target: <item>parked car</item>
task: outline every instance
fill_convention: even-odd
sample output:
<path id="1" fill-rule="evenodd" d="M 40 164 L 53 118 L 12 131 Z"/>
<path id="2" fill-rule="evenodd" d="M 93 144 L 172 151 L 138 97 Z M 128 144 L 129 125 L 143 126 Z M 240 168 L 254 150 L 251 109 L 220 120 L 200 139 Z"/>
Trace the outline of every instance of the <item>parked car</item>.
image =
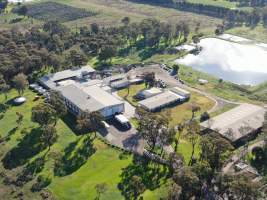
<path id="1" fill-rule="evenodd" d="M 34 84 L 30 84 L 29 87 L 30 89 L 34 90 L 36 88 L 40 86 L 36 83 L 32 83 Z"/>
<path id="2" fill-rule="evenodd" d="M 124 128 L 129 129 L 131 128 L 131 125 L 129 121 L 124 115 L 120 114 L 115 116 L 115 120 Z"/>

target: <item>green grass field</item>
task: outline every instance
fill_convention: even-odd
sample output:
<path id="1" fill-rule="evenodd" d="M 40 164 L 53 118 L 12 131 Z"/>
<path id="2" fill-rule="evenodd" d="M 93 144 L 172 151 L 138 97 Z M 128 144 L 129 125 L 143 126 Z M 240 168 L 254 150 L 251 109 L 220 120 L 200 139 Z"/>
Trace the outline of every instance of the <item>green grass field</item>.
<path id="1" fill-rule="evenodd" d="M 3 184 L 3 178 L 0 176 L 0 199 L 13 199 L 18 192 L 23 192 L 25 199 L 30 199 L 39 200 L 41 198 L 38 192 L 34 193 L 30 190 L 38 175 L 52 176 L 52 182 L 47 188 L 53 195 L 57 199 L 63 200 L 74 199 L 94 199 L 96 196 L 95 184 L 107 183 L 107 191 L 101 197 L 101 199 L 125 199 L 121 192 L 117 187 L 122 180 L 122 176 L 123 170 L 132 165 L 132 156 L 128 155 L 120 156 L 122 152 L 112 148 L 97 139 L 95 140 L 93 145 L 96 151 L 74 170 L 69 174 L 65 176 L 56 176 L 53 171 L 54 165 L 54 159 L 53 155 L 59 152 L 64 153 L 68 149 L 73 148 L 71 152 L 72 157 L 79 156 L 79 149 L 86 148 L 82 146 L 83 142 L 86 138 L 85 136 L 78 136 L 60 119 L 57 125 L 58 139 L 56 143 L 51 148 L 45 162 L 44 167 L 40 173 L 36 175 L 35 179 L 30 181 L 14 192 L 12 192 L 12 187 Z M 0 158 L 5 157 L 6 153 L 15 148 L 22 142 L 25 136 L 22 132 L 22 130 L 30 131 L 39 126 L 31 121 L 31 110 L 33 106 L 39 103 L 33 101 L 35 94 L 29 90 L 25 90 L 24 96 L 28 99 L 26 103 L 20 106 L 10 106 L 4 115 L 4 118 L 0 120 L 0 136 L 3 137 L 9 136 L 10 139 L 0 144 Z M 5 169 L 2 161 L 0 164 L 0 171 L 15 180 L 22 170 L 28 163 L 33 161 L 45 153 L 48 149 L 44 149 L 26 158 L 24 164 L 20 165 L 12 170 Z M 166 193 L 166 182 L 161 182 L 158 188 L 145 191 L 144 195 L 144 199 L 150 200 L 159 199 Z M 20 112 L 25 116 L 20 127 L 14 131 L 12 131 L 16 125 L 16 112 Z M 12 99 L 17 96 L 17 92 L 13 89 L 8 95 L 8 103 Z M 6 102 L 4 95 L 0 94 L 0 103 Z M 31 148 L 34 152 L 34 146 L 26 146 L 23 148 Z M 22 155 L 18 155 L 17 159 L 21 159 Z M 38 133 L 33 133 L 33 138 Z"/>
<path id="2" fill-rule="evenodd" d="M 180 65 L 180 69 L 180 73 L 179 71 L 180 76 L 183 81 L 190 86 L 210 93 L 228 100 L 240 102 L 244 102 L 260 104 L 264 103 L 250 98 L 249 99 L 250 95 L 252 97 L 257 92 L 257 88 L 259 93 L 266 91 L 266 84 L 262 84 L 262 85 L 255 88 L 256 87 L 245 88 L 245 89 L 234 84 L 229 82 L 224 82 L 221 84 L 219 84 L 219 78 L 213 76 L 206 73 L 201 72 L 195 70 L 190 67 Z M 200 85 L 198 81 L 199 78 L 209 80 L 209 83 L 204 85 Z"/>
<path id="3" fill-rule="evenodd" d="M 176 23 L 179 21 L 186 21 L 193 29 L 197 23 L 201 23 L 201 30 L 204 32 L 212 32 L 216 25 L 222 21 L 215 18 L 197 14 L 179 11 L 174 9 L 135 3 L 124 0 L 116 1 L 118 0 L 109 0 L 108 3 L 104 0 L 49 0 L 47 1 L 61 3 L 70 6 L 87 10 L 87 11 L 97 13 L 97 15 L 88 17 L 81 18 L 76 20 L 66 22 L 65 24 L 73 28 L 91 24 L 92 23 L 97 23 L 101 25 L 109 26 L 114 25 L 118 25 L 121 23 L 121 19 L 127 16 L 131 18 L 131 21 L 140 21 L 146 18 L 156 18 L 163 21 L 168 21 L 171 23 Z M 13 14 L 10 12 L 7 14 L 0 14 L 0 23 L 3 28 L 9 28 L 19 24 L 23 27 L 29 27 L 36 23 L 43 23 L 37 20 L 32 20 L 32 18 L 26 18 L 21 22 L 13 24 L 9 23 L 11 19 L 17 18 L 18 16 Z M 38 1 L 27 4 L 37 4 L 40 2 Z M 10 11 L 12 7 L 11 5 L 9 11 Z M 45 0 L 41 2 L 45 2 Z"/>

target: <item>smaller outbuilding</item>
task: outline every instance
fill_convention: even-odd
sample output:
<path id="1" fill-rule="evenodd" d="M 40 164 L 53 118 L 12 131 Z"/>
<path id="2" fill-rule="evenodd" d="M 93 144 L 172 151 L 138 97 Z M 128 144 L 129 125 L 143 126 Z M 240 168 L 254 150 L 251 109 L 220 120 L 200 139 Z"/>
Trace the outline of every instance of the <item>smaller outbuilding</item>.
<path id="1" fill-rule="evenodd" d="M 137 97 L 140 99 L 146 99 L 157 95 L 163 93 L 163 90 L 159 88 L 153 87 L 152 88 L 143 90 L 139 92 L 138 91 Z"/>
<path id="2" fill-rule="evenodd" d="M 114 81 L 110 83 L 110 87 L 114 89 L 120 89 L 128 87 L 130 84 L 129 80 L 125 79 L 121 79 L 123 80 Z"/>
<path id="3" fill-rule="evenodd" d="M 158 111 L 165 107 L 179 103 L 184 101 L 185 99 L 186 98 L 182 96 L 175 93 L 171 91 L 166 91 L 164 92 L 146 99 L 139 102 L 139 106 L 143 107 L 144 109 L 149 111 L 152 112 Z"/>
<path id="4" fill-rule="evenodd" d="M 189 99 L 191 95 L 191 93 L 190 92 L 179 87 L 174 87 L 170 89 L 171 91 L 179 95 L 183 96 L 187 99 Z"/>

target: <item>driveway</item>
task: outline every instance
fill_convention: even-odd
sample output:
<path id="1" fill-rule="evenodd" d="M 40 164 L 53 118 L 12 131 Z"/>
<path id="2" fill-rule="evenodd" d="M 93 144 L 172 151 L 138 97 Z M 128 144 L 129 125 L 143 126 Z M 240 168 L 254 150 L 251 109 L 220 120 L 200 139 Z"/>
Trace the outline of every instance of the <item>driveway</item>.
<path id="1" fill-rule="evenodd" d="M 117 94 L 117 90 L 116 92 L 113 92 L 112 95 L 118 99 L 124 102 L 125 107 L 125 111 L 123 115 L 127 118 L 130 119 L 134 117 L 135 115 L 135 107 L 131 105 L 128 101 L 126 101 Z"/>
<path id="2" fill-rule="evenodd" d="M 150 72 L 154 72 L 156 77 L 156 79 L 160 79 L 162 80 L 171 87 L 173 87 L 177 86 L 190 91 L 198 93 L 210 99 L 215 103 L 213 107 L 207 112 L 211 113 L 214 112 L 222 108 L 227 104 L 234 104 L 238 105 L 242 104 L 242 103 L 230 101 L 216 96 L 208 93 L 199 89 L 190 87 L 182 83 L 171 76 L 168 74 L 170 73 L 160 67 L 160 65 L 156 64 L 145 67 L 141 67 L 133 69 L 128 72 L 128 75 L 142 75 L 143 73 Z"/>
<path id="3" fill-rule="evenodd" d="M 115 120 L 110 120 L 106 122 L 110 125 L 110 128 L 103 130 L 100 131 L 100 134 L 107 140 L 112 144 L 121 148 L 137 153 L 142 155 L 144 150 L 145 143 L 144 141 L 133 126 L 128 130 L 121 127 L 120 123 L 119 125 Z"/>

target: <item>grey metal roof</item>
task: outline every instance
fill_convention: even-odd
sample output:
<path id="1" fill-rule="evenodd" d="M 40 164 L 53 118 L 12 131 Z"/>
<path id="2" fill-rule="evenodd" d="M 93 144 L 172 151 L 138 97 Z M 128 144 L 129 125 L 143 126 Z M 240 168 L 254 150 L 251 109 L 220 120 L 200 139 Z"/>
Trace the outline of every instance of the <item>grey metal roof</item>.
<path id="1" fill-rule="evenodd" d="M 258 129 L 262 127 L 264 119 L 264 115 L 266 111 L 265 109 L 259 106 L 254 105 L 250 104 L 243 104 L 239 106 L 213 118 L 207 121 L 201 123 L 201 126 L 215 131 L 227 138 L 231 141 L 235 141 L 247 135 L 253 131 Z"/>
<path id="2" fill-rule="evenodd" d="M 123 104 L 123 102 L 119 100 L 112 95 L 102 89 L 96 85 L 87 87 L 79 87 L 79 85 L 72 84 L 66 86 L 57 88 L 62 94 L 64 97 L 70 101 L 80 109 L 84 111 L 87 110 L 90 112 L 97 111 L 112 106 Z"/>
<path id="3" fill-rule="evenodd" d="M 111 82 L 124 79 L 126 76 L 125 74 L 118 74 L 111 76 L 104 79 L 103 80 L 104 83 L 106 84 L 110 84 L 110 82 Z"/>
<path id="4" fill-rule="evenodd" d="M 40 78 L 40 82 L 41 82 L 45 85 L 50 88 L 52 88 L 56 87 L 56 82 L 60 81 L 61 80 L 68 79 L 73 77 L 77 77 L 83 75 L 85 75 L 96 71 L 91 67 L 89 66 L 84 66 L 84 67 L 73 69 L 69 69 L 52 74 L 45 75 L 44 77 Z"/>
<path id="5" fill-rule="evenodd" d="M 174 93 L 170 91 L 166 91 L 157 95 L 146 99 L 139 102 L 139 106 L 140 105 L 150 110 L 154 110 L 158 108 L 160 108 L 174 102 L 179 100 L 184 99 L 184 97 Z"/>
<path id="6" fill-rule="evenodd" d="M 103 105 L 94 98 L 89 95 L 85 92 L 76 86 L 72 84 L 73 85 L 69 85 L 62 87 L 60 87 L 59 90 L 65 98 L 72 102 L 75 105 L 81 110 L 83 111 L 87 110 L 90 112 L 101 110 L 103 107 Z"/>

